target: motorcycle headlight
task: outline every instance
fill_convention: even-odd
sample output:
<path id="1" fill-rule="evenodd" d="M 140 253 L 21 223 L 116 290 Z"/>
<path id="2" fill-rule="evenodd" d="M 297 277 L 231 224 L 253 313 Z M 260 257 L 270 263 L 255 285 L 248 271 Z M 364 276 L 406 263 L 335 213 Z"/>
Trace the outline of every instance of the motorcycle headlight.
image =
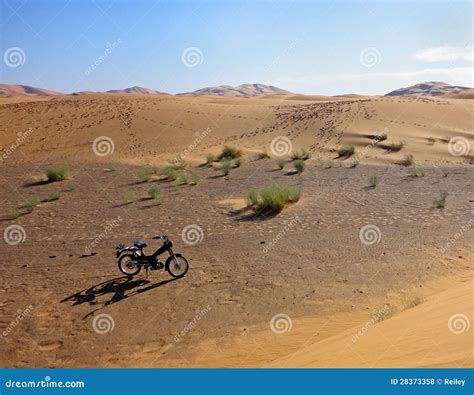
<path id="1" fill-rule="evenodd" d="M 169 241 L 169 246 L 172 247 L 173 247 L 173 243 L 170 239 Z"/>

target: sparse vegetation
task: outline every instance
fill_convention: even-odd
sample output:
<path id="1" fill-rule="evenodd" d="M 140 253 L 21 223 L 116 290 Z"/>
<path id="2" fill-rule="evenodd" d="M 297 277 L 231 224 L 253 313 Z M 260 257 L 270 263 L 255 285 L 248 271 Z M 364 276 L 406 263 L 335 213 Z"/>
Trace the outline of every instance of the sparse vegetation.
<path id="1" fill-rule="evenodd" d="M 58 191 L 55 191 L 51 192 L 48 196 L 48 200 L 51 201 L 59 200 L 60 196 L 60 192 Z"/>
<path id="2" fill-rule="evenodd" d="M 200 179 L 200 178 L 197 174 L 191 173 L 189 179 L 188 184 L 191 185 L 197 185 L 199 183 Z"/>
<path id="3" fill-rule="evenodd" d="M 45 173 L 46 176 L 48 181 L 51 182 L 61 181 L 65 180 L 68 176 L 68 169 L 62 166 L 55 166 L 57 167 L 48 168 Z"/>
<path id="4" fill-rule="evenodd" d="M 136 201 L 137 200 L 137 196 L 136 196 L 135 192 L 131 191 L 126 191 L 124 194 L 124 199 L 127 204 L 130 204 Z"/>
<path id="5" fill-rule="evenodd" d="M 113 172 L 117 171 L 117 170 L 116 166 L 111 166 L 107 168 L 106 171 L 107 172 Z"/>
<path id="6" fill-rule="evenodd" d="M 232 167 L 232 161 L 230 160 L 223 160 L 222 163 L 222 169 L 224 173 L 224 175 L 228 175 L 229 174 Z"/>
<path id="7" fill-rule="evenodd" d="M 26 209 L 28 213 L 29 213 L 33 212 L 34 208 L 40 203 L 40 199 L 38 197 L 34 196 L 26 199 L 25 202 L 24 206 Z"/>
<path id="8" fill-rule="evenodd" d="M 163 174 L 165 175 L 166 179 L 174 181 L 178 178 L 179 173 L 177 169 L 173 166 L 169 166 L 164 169 Z"/>
<path id="9" fill-rule="evenodd" d="M 149 196 L 153 199 L 158 200 L 160 197 L 160 191 L 158 187 L 157 186 L 153 186 L 149 188 L 148 191 L 147 190 Z"/>
<path id="10" fill-rule="evenodd" d="M 358 158 L 354 158 L 350 163 L 349 168 L 354 168 L 358 166 L 360 162 Z"/>
<path id="11" fill-rule="evenodd" d="M 375 136 L 377 137 L 375 138 L 377 142 L 381 142 L 387 140 L 388 136 L 389 135 L 385 132 L 383 132 L 381 133 Z"/>
<path id="12" fill-rule="evenodd" d="M 247 193 L 246 197 L 246 201 L 248 205 L 248 206 L 253 207 L 257 205 L 259 197 L 259 194 L 257 190 L 251 190 Z"/>
<path id="13" fill-rule="evenodd" d="M 293 165 L 298 174 L 300 174 L 304 171 L 305 167 L 305 163 L 304 160 L 298 159 L 293 162 Z"/>
<path id="14" fill-rule="evenodd" d="M 279 169 L 282 170 L 284 167 L 286 163 L 286 161 L 285 160 L 280 158 L 276 160 L 276 163 Z"/>
<path id="15" fill-rule="evenodd" d="M 406 310 L 415 307 L 423 302 L 423 299 L 420 297 L 418 296 L 404 303 L 404 309 Z"/>
<path id="16" fill-rule="evenodd" d="M 18 209 L 14 208 L 12 209 L 10 209 L 7 214 L 8 218 L 11 220 L 17 219 L 20 215 L 20 211 Z"/>
<path id="17" fill-rule="evenodd" d="M 388 147 L 387 149 L 392 152 L 398 152 L 404 147 L 404 143 L 403 142 L 399 142 L 397 143 L 391 143 Z"/>
<path id="18" fill-rule="evenodd" d="M 446 200 L 448 196 L 448 192 L 444 191 L 440 192 L 440 193 L 439 197 L 435 198 L 433 204 L 434 202 L 434 207 L 439 208 L 444 208 L 446 204 Z"/>
<path id="19" fill-rule="evenodd" d="M 228 161 L 239 158 L 242 156 L 242 151 L 239 149 L 235 147 L 231 146 L 224 146 L 224 147 L 221 153 L 218 157 L 218 161 Z"/>
<path id="20" fill-rule="evenodd" d="M 416 168 L 412 168 L 410 169 L 409 170 L 408 177 L 413 178 L 422 177 L 424 176 L 424 172 L 421 170 Z"/>
<path id="21" fill-rule="evenodd" d="M 406 166 L 410 166 L 414 164 L 414 158 L 412 154 L 409 153 L 405 155 L 403 163 Z"/>
<path id="22" fill-rule="evenodd" d="M 267 187 L 266 187 L 259 191 L 252 190 L 248 192 L 246 199 L 249 204 L 253 207 L 255 211 L 260 212 L 278 213 L 282 211 L 285 206 L 290 203 L 294 203 L 298 201 L 301 194 L 299 189 L 289 186 L 282 186 L 277 184 L 273 184 Z"/>
<path id="23" fill-rule="evenodd" d="M 214 161 L 215 163 L 216 159 L 214 155 L 212 154 L 207 154 L 206 159 L 206 163 L 209 165 L 211 165 Z"/>
<path id="24" fill-rule="evenodd" d="M 148 182 L 152 177 L 155 172 L 154 169 L 146 168 L 145 169 L 141 169 L 138 173 L 138 175 L 139 179 L 143 182 Z"/>
<path id="25" fill-rule="evenodd" d="M 349 157 L 353 155 L 355 151 L 355 147 L 352 145 L 343 145 L 343 146 L 339 148 L 337 152 L 338 152 L 339 157 Z"/>
<path id="26" fill-rule="evenodd" d="M 369 185 L 371 188 L 375 188 L 378 185 L 379 181 L 379 177 L 374 175 L 369 178 Z"/>
<path id="27" fill-rule="evenodd" d="M 233 163 L 234 167 L 238 168 L 239 167 L 242 165 L 242 159 L 240 158 L 238 158 L 234 160 Z"/>
<path id="28" fill-rule="evenodd" d="M 299 151 L 297 150 L 292 152 L 291 159 L 292 161 L 301 160 L 305 161 L 309 159 L 310 159 L 311 155 L 309 152 L 304 149 L 302 149 Z"/>
<path id="29" fill-rule="evenodd" d="M 189 176 L 187 172 L 178 172 L 178 175 L 176 181 L 179 185 L 185 185 L 189 184 Z"/>

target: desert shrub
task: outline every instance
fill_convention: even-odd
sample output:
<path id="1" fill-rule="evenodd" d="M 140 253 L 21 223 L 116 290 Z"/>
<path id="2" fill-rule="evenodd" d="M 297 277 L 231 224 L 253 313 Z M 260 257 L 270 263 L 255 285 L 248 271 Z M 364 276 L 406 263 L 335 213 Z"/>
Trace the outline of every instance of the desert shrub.
<path id="1" fill-rule="evenodd" d="M 206 158 L 206 162 L 209 166 L 210 165 L 214 162 L 215 162 L 216 159 L 214 155 L 212 154 L 207 154 Z"/>
<path id="2" fill-rule="evenodd" d="M 240 158 L 242 155 L 242 151 L 239 149 L 235 147 L 231 146 L 224 146 L 221 153 L 218 157 L 219 162 L 220 161 L 229 160 L 237 159 L 235 158 Z"/>
<path id="3" fill-rule="evenodd" d="M 354 168 L 358 166 L 360 162 L 359 159 L 355 158 L 352 160 L 351 161 L 349 167 L 350 168 Z"/>
<path id="4" fill-rule="evenodd" d="M 25 202 L 24 207 L 26 208 L 27 212 L 31 213 L 38 204 L 39 206 L 40 201 L 38 197 L 34 196 L 26 199 Z"/>
<path id="5" fill-rule="evenodd" d="M 434 206 L 437 208 L 444 208 L 446 204 L 446 200 L 448 196 L 448 192 L 444 191 L 442 191 L 438 197 L 434 199 Z"/>
<path id="6" fill-rule="evenodd" d="M 144 168 L 146 169 L 141 169 L 138 173 L 138 175 L 139 179 L 143 182 L 147 182 L 150 180 L 154 173 L 154 169 Z"/>
<path id="7" fill-rule="evenodd" d="M 196 185 L 200 182 L 200 178 L 197 174 L 191 173 L 189 177 L 188 185 Z"/>
<path id="8" fill-rule="evenodd" d="M 160 198 L 160 191 L 158 187 L 157 186 L 153 186 L 149 188 L 147 192 L 149 196 L 153 199 L 157 199 L 156 200 Z"/>
<path id="9" fill-rule="evenodd" d="M 18 209 L 14 208 L 12 209 L 10 209 L 7 214 L 8 218 L 12 220 L 17 219 L 20 215 L 20 211 Z"/>
<path id="10" fill-rule="evenodd" d="M 293 162 L 293 165 L 296 171 L 300 174 L 304 171 L 305 167 L 305 163 L 304 160 L 298 159 Z"/>
<path id="11" fill-rule="evenodd" d="M 388 148 L 389 151 L 396 152 L 400 151 L 404 146 L 404 144 L 403 142 L 400 142 L 396 143 L 391 143 L 389 147 Z"/>
<path id="12" fill-rule="evenodd" d="M 233 163 L 234 167 L 238 168 L 239 167 L 242 165 L 242 159 L 240 158 L 238 158 L 234 160 Z"/>
<path id="13" fill-rule="evenodd" d="M 129 204 L 135 202 L 137 200 L 137 196 L 136 196 L 135 192 L 131 191 L 126 191 L 124 194 L 124 199 L 127 204 Z"/>
<path id="14" fill-rule="evenodd" d="M 286 163 L 286 161 L 285 160 L 280 158 L 276 160 L 276 163 L 279 169 L 282 170 L 284 167 Z"/>
<path id="15" fill-rule="evenodd" d="M 291 156 L 291 160 L 293 161 L 298 160 L 302 160 L 304 161 L 310 159 L 311 155 L 309 152 L 304 149 L 302 149 L 299 151 L 297 150 L 292 152 Z"/>
<path id="16" fill-rule="evenodd" d="M 186 172 L 178 172 L 178 176 L 177 177 L 176 182 L 181 185 L 184 185 L 189 183 L 189 174 Z"/>
<path id="17" fill-rule="evenodd" d="M 377 137 L 375 138 L 377 142 L 379 142 L 387 140 L 388 136 L 389 135 L 385 132 L 383 132 L 381 133 L 375 136 Z"/>
<path id="18" fill-rule="evenodd" d="M 369 178 L 369 184 L 371 188 L 375 188 L 378 185 L 379 181 L 379 177 L 374 175 Z"/>
<path id="19" fill-rule="evenodd" d="M 253 207 L 257 205 L 259 197 L 259 192 L 256 190 L 251 190 L 247 193 L 246 198 L 247 205 Z"/>
<path id="20" fill-rule="evenodd" d="M 116 166 L 111 166 L 107 168 L 106 171 L 107 172 L 113 172 L 117 171 L 117 170 Z"/>
<path id="21" fill-rule="evenodd" d="M 403 163 L 405 166 L 409 166 L 413 165 L 414 161 L 414 158 L 412 154 L 409 153 L 405 155 Z"/>
<path id="22" fill-rule="evenodd" d="M 163 173 L 168 180 L 172 180 L 173 181 L 177 179 L 179 174 L 178 170 L 173 166 L 168 166 L 164 169 Z"/>
<path id="23" fill-rule="evenodd" d="M 420 297 L 418 296 L 414 298 L 405 302 L 404 304 L 404 308 L 405 310 L 408 309 L 415 307 L 423 302 L 423 299 Z"/>
<path id="24" fill-rule="evenodd" d="M 264 188 L 256 193 L 256 191 L 249 191 L 246 198 L 249 203 L 254 207 L 255 211 L 262 212 L 270 212 L 277 213 L 281 211 L 287 204 L 297 202 L 300 197 L 300 190 L 294 187 L 288 186 L 282 186 L 277 184 L 273 184 Z"/>
<path id="25" fill-rule="evenodd" d="M 232 167 L 232 163 L 231 160 L 225 160 L 223 161 L 222 162 L 222 169 L 225 175 L 227 175 L 229 174 Z"/>
<path id="26" fill-rule="evenodd" d="M 60 192 L 58 191 L 55 191 L 51 192 L 48 196 L 48 200 L 50 201 L 59 200 L 60 196 Z"/>
<path id="27" fill-rule="evenodd" d="M 419 177 L 423 177 L 424 176 L 424 172 L 421 170 L 416 168 L 413 168 L 409 169 L 408 177 L 415 178 Z"/>
<path id="28" fill-rule="evenodd" d="M 355 147 L 352 145 L 344 145 L 337 150 L 339 151 L 337 151 L 340 157 L 348 157 L 354 154 L 355 151 Z"/>
<path id="29" fill-rule="evenodd" d="M 45 173 L 47 178 L 48 182 L 53 182 L 65 180 L 68 176 L 68 169 L 62 166 L 54 166 L 56 167 L 48 168 Z"/>

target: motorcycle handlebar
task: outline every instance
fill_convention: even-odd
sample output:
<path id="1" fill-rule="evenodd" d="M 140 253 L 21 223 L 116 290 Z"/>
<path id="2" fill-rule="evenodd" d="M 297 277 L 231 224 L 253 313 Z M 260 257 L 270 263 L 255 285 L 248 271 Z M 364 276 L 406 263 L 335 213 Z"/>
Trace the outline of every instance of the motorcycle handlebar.
<path id="1" fill-rule="evenodd" d="M 151 239 L 158 239 L 165 240 L 169 238 L 165 235 L 161 236 L 156 236 Z"/>

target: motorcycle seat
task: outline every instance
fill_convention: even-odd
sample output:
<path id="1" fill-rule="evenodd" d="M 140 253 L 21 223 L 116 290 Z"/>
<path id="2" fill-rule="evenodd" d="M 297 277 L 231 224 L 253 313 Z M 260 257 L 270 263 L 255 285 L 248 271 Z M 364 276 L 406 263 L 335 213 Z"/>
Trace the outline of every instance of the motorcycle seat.
<path id="1" fill-rule="evenodd" d="M 135 241 L 134 244 L 135 247 L 141 249 L 147 247 L 147 244 L 141 241 Z"/>

